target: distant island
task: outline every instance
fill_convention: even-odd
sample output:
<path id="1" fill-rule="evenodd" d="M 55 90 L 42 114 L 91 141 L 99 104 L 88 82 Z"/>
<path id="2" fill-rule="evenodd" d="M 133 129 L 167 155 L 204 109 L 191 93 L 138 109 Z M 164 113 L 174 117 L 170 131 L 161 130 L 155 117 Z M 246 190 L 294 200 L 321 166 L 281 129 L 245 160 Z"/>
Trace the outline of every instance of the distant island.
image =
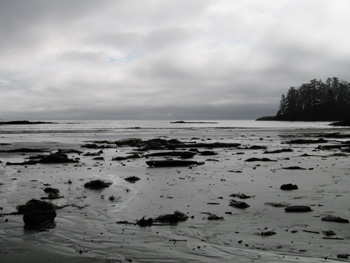
<path id="1" fill-rule="evenodd" d="M 309 83 L 305 83 L 298 87 L 290 87 L 286 95 L 284 93 L 281 97 L 279 108 L 275 116 L 265 116 L 258 119 L 262 121 L 266 120 L 287 121 L 339 121 L 350 120 L 350 83 L 339 79 L 335 77 L 331 78 L 328 78 L 325 83 L 320 80 L 313 79 Z"/>
<path id="2" fill-rule="evenodd" d="M 55 124 L 52 122 L 48 122 L 36 121 L 32 121 L 22 120 L 20 121 L 14 121 L 0 122 L 0 125 L 28 125 L 45 124 Z"/>
<path id="3" fill-rule="evenodd" d="M 218 122 L 204 122 L 198 121 L 192 122 L 194 121 L 190 122 L 192 121 L 173 121 L 175 122 L 171 122 L 169 123 L 176 124 L 186 124 L 184 123 L 189 124 L 218 124 Z"/>

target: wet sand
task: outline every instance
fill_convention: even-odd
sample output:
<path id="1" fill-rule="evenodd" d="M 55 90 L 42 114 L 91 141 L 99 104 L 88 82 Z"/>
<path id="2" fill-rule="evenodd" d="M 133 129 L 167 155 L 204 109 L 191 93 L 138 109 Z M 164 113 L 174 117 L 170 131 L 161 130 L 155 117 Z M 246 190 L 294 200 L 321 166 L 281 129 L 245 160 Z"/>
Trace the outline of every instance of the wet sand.
<path id="1" fill-rule="evenodd" d="M 320 219 L 330 214 L 350 220 L 349 192 L 350 188 L 349 147 L 346 143 L 350 138 L 325 136 L 337 131 L 346 135 L 350 134 L 349 130 L 252 130 L 240 131 L 227 128 L 214 131 L 202 129 L 170 133 L 145 134 L 135 129 L 134 134 L 116 138 L 110 135 L 92 134 L 83 138 L 76 137 L 68 139 L 56 134 L 43 140 L 37 135 L 16 137 L 10 136 L 1 138 L 0 169 L 0 228 L 1 262 L 232 262 L 316 262 L 349 261 L 350 225 L 346 223 L 327 222 Z M 180 159 L 176 157 L 145 157 L 145 155 L 166 150 L 137 151 L 141 157 L 112 162 L 113 158 L 135 154 L 138 147 L 126 145 L 120 147 L 111 142 L 136 136 L 144 141 L 156 138 L 166 140 L 175 139 L 184 143 L 240 143 L 239 147 L 197 147 L 198 152 L 191 160 L 205 163 L 197 166 L 151 168 L 145 162 L 150 160 Z M 42 190 L 49 186 L 58 189 L 60 198 L 49 201 L 58 207 L 54 223 L 25 230 L 22 215 L 14 215 L 17 205 L 25 204 L 28 200 L 49 196 Z M 18 163 L 25 161 L 27 157 L 56 151 L 60 149 L 75 149 L 83 153 L 66 153 L 70 159 L 80 158 L 78 163 L 59 164 L 11 165 L 7 162 Z M 186 221 L 175 224 L 155 224 L 146 228 L 133 224 L 142 218 L 153 218 L 179 210 L 189 217 Z M 96 179 L 110 181 L 113 185 L 101 190 L 92 190 L 84 187 L 84 183 Z M 299 205 L 309 206 L 312 211 L 303 213 L 287 213 L 284 206 Z M 9 152 L 19 148 L 44 149 L 46 153 Z M 231 199 L 246 202 L 250 207 L 243 209 L 230 206 Z M 299 189 L 286 191 L 280 189 L 282 184 L 296 184 Z M 94 160 L 95 156 L 83 156 L 87 153 L 95 153 L 102 150 L 103 160 Z M 135 175 L 141 179 L 132 183 L 124 179 Z M 95 149 L 81 147 L 94 142 L 99 148 Z M 244 200 L 231 194 L 243 194 L 251 197 Z M 216 155 L 200 155 L 204 151 L 214 151 Z M 185 146 L 173 151 L 189 151 Z M 120 224 L 121 220 L 130 224 Z M 325 138 L 323 142 L 317 140 Z"/>

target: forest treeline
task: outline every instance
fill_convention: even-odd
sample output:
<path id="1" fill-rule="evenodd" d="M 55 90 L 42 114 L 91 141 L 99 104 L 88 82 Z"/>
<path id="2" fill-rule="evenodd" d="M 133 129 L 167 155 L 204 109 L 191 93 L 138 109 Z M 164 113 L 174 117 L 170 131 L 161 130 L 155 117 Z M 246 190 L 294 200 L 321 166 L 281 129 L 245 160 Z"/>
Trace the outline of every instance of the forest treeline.
<path id="1" fill-rule="evenodd" d="M 339 79 L 335 77 L 329 78 L 325 81 L 313 79 L 308 83 L 303 84 L 299 87 L 291 87 L 286 94 L 282 94 L 280 102 L 279 109 L 274 119 L 276 120 L 299 121 L 336 121 L 350 119 L 350 83 Z"/>

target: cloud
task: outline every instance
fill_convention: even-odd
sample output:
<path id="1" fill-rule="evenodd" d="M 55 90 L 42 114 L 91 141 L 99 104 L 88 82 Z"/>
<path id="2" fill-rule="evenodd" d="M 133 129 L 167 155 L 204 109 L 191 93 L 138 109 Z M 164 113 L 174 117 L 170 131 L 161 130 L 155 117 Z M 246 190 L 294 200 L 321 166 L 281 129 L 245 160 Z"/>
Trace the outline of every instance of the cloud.
<path id="1" fill-rule="evenodd" d="M 31 1 L 3 0 L 0 4 L 0 32 L 3 37 L 0 43 L 0 118 L 32 118 L 36 119 L 74 118 L 105 118 L 142 119 L 167 118 L 216 119 L 254 118 L 276 113 L 280 97 L 291 86 L 297 86 L 312 79 L 322 79 L 335 76 L 347 81 L 350 38 L 347 33 L 350 18 L 346 13 L 350 6 L 347 0 L 338 0 L 336 4 L 325 0 L 295 1 L 290 0 L 236 1 L 212 0 L 168 1 L 152 0 L 145 2 L 133 0 L 105 1 L 80 0 L 66 1 L 51 1 L 35 0 Z"/>

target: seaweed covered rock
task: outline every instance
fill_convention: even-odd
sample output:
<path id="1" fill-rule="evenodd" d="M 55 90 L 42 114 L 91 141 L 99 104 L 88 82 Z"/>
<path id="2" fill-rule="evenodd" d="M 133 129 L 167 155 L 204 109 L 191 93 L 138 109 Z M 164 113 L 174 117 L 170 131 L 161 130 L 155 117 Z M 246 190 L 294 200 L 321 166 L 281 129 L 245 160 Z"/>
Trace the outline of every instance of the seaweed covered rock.
<path id="1" fill-rule="evenodd" d="M 98 190 L 103 189 L 108 187 L 113 183 L 111 182 L 105 181 L 98 179 L 94 180 L 92 180 L 84 184 L 84 187 L 90 189 L 94 190 Z"/>
<path id="2" fill-rule="evenodd" d="M 26 227 L 27 226 L 33 226 L 45 223 L 54 221 L 54 219 L 56 216 L 55 208 L 54 207 L 51 203 L 39 200 L 33 199 L 29 201 L 24 205 L 19 205 L 17 206 L 17 210 L 19 214 L 23 214 L 23 219 Z"/>
<path id="3" fill-rule="evenodd" d="M 156 218 L 155 221 L 159 222 L 164 223 L 174 224 L 182 221 L 186 221 L 188 218 L 188 216 L 181 212 L 177 211 L 176 211 L 172 214 L 168 214 L 162 215 Z"/>

